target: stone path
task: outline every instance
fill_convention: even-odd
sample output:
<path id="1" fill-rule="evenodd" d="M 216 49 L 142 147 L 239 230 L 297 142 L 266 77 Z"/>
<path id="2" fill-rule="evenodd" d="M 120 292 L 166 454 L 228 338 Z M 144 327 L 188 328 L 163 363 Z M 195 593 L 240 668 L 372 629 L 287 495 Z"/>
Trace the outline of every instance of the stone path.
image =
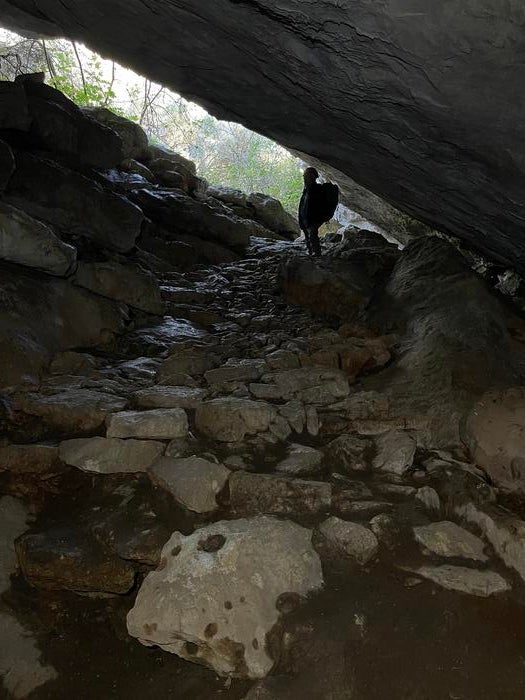
<path id="1" fill-rule="evenodd" d="M 499 493 L 457 447 L 439 450 L 430 441 L 427 414 L 394 406 L 386 381 L 401 352 L 398 337 L 372 320 L 350 321 L 343 318 L 356 291 L 341 288 L 338 260 L 308 261 L 298 244 L 255 240 L 246 259 L 160 278 L 165 318 L 130 330 L 109 353 L 95 355 L 79 352 L 60 353 L 38 391 L 18 392 L 7 426 L 9 440 L 0 445 L 1 514 L 18 502 L 29 503 L 36 518 L 28 530 L 24 523 L 14 532 L 18 572 L 11 557 L 3 566 L 7 589 L 1 614 L 35 634 L 25 683 L 16 686 L 0 654 L 4 685 L 13 697 L 42 698 L 107 697 L 254 698 L 515 698 L 525 691 L 525 671 L 520 658 L 524 640 L 525 523 L 497 505 Z M 325 294 L 338 312 L 328 317 L 318 310 Z"/>

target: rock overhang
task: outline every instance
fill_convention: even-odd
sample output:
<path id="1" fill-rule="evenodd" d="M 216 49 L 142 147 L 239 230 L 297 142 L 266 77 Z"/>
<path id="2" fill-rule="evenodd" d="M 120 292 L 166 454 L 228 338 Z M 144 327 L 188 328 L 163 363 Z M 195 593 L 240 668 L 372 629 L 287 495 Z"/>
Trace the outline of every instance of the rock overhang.
<path id="1" fill-rule="evenodd" d="M 519 58 L 525 21 L 525 7 L 517 0 L 509 0 L 504 6 L 491 0 L 480 0 L 476 3 L 386 0 L 380 4 L 356 0 L 340 4 L 327 0 L 306 4 L 297 0 L 218 0 L 196 4 L 183 0 L 130 4 L 122 0 L 106 0 L 102 2 L 42 0 L 31 6 L 12 0 L 0 0 L 2 23 L 17 29 L 66 36 L 79 40 L 195 100 L 219 117 L 238 121 L 288 147 L 309 155 L 339 172 L 343 188 L 355 180 L 385 200 L 433 226 L 457 236 L 492 257 L 521 270 L 525 269 L 525 238 L 522 213 L 525 199 L 524 99 L 519 89 L 525 70 Z"/>

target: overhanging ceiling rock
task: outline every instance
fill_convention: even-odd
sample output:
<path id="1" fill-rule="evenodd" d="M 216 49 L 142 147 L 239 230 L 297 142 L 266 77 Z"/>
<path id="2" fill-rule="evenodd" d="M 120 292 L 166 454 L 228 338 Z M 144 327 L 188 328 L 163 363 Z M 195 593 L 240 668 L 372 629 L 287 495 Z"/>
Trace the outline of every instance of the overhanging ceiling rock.
<path id="1" fill-rule="evenodd" d="M 75 38 L 194 99 L 217 116 L 237 121 L 344 173 L 393 204 L 433 225 L 463 238 L 486 253 L 525 271 L 525 38 L 525 5 L 519 0 L 210 0 L 0 0 L 0 20 L 18 30 L 40 31 Z"/>

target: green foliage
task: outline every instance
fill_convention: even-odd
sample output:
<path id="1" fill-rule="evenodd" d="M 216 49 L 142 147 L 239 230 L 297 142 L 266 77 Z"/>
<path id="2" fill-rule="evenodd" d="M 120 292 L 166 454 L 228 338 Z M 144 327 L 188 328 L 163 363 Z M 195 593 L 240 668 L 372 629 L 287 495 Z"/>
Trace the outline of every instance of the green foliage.
<path id="1" fill-rule="evenodd" d="M 90 59 L 86 65 L 81 68 L 72 52 L 64 49 L 51 51 L 51 59 L 53 63 L 54 73 L 49 80 L 50 84 L 61 91 L 79 106 L 87 106 L 110 105 L 115 96 L 110 81 L 104 79 L 100 59 L 94 55 Z"/>

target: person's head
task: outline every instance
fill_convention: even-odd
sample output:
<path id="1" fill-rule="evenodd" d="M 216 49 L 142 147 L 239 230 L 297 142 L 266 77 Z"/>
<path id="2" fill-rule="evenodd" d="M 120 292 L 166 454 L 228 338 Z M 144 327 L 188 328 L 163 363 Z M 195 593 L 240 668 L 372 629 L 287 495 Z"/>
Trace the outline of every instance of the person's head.
<path id="1" fill-rule="evenodd" d="M 304 170 L 303 177 L 305 185 L 309 185 L 314 184 L 319 176 L 318 171 L 313 167 L 309 167 Z"/>

